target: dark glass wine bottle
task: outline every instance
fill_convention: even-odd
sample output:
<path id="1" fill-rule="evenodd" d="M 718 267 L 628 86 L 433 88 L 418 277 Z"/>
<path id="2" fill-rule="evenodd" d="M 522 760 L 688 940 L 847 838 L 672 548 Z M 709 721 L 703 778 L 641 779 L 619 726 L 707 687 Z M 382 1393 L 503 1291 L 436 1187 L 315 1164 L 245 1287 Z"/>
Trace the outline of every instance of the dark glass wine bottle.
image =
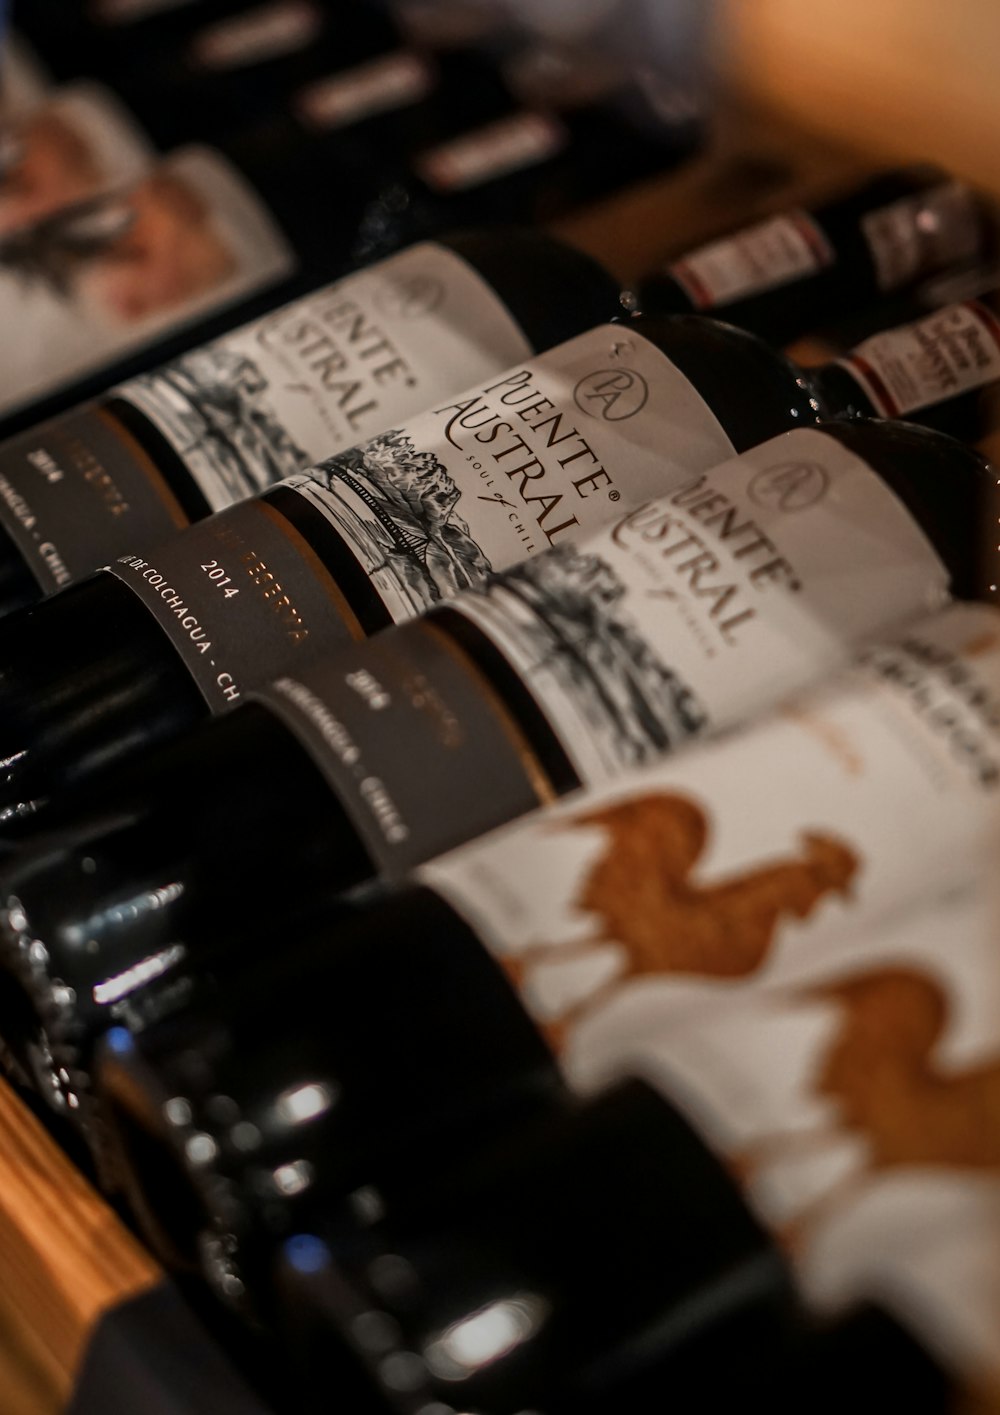
<path id="1" fill-rule="evenodd" d="M 986 539 L 1000 512 L 996 475 L 976 453 L 938 434 L 902 424 L 855 422 L 789 433 L 682 485 L 672 496 L 625 514 L 576 550 L 554 549 L 418 620 L 289 671 L 243 707 L 53 804 L 0 872 L 0 890 L 10 909 L 0 954 L 18 979 L 0 1013 L 0 1033 L 13 1048 L 19 1035 L 72 1071 L 72 1082 L 42 1086 L 57 1102 L 86 1081 L 94 1039 L 117 1019 L 167 1012 L 205 975 L 225 979 L 271 956 L 275 934 L 291 917 L 333 919 L 342 893 L 375 880 L 399 879 L 416 865 L 580 787 L 612 780 L 692 739 L 731 727 L 835 668 L 857 642 L 929 610 L 947 594 L 996 599 L 996 550 Z M 268 890 L 247 892 L 247 877 L 268 879 Z"/>
<path id="2" fill-rule="evenodd" d="M 882 172 L 861 186 L 809 210 L 795 208 L 773 216 L 686 253 L 639 282 L 639 306 L 649 314 L 700 312 L 730 321 L 782 343 L 823 322 L 873 304 L 922 281 L 946 267 L 988 254 L 996 238 L 986 209 L 974 192 L 935 168 L 915 167 Z"/>
<path id="3" fill-rule="evenodd" d="M 476 367 L 486 376 L 615 312 L 616 287 L 595 262 L 540 234 L 512 231 L 500 236 L 467 232 L 420 245 L 332 285 L 327 285 L 147 374 L 128 381 L 91 405 L 66 413 L 0 447 L 6 511 L 0 511 L 3 608 L 8 612 L 81 577 L 125 547 L 148 542 L 244 498 L 461 388 Z"/>
<path id="4" fill-rule="evenodd" d="M 997 1019 L 974 1002 L 992 995 L 996 924 L 975 889 L 990 877 L 1000 775 L 998 609 L 962 604 L 866 649 L 859 667 L 763 722 L 490 836 L 421 868 L 409 888 L 353 905 L 352 916 L 316 925 L 296 945 L 256 956 L 247 967 L 185 974 L 182 941 L 160 947 L 94 989 L 120 1005 L 96 1071 L 103 1139 L 111 1138 L 128 1193 L 161 1250 L 192 1262 L 199 1251 L 221 1294 L 237 1302 L 263 1279 L 275 1244 L 320 1212 L 336 1216 L 347 1261 L 361 1231 L 434 1206 L 450 1211 L 438 1155 L 447 1150 L 451 1174 L 518 1116 L 549 1123 L 572 1093 L 588 1097 L 640 1065 L 644 1078 L 669 1077 L 758 1202 L 767 1197 L 757 1183 L 790 1137 L 837 1127 L 828 1117 L 859 1115 L 855 1087 L 873 1087 L 872 1143 L 881 1142 L 879 1106 L 906 1113 L 895 1133 L 902 1164 L 920 1164 L 923 1151 L 881 1048 L 904 1046 L 928 999 L 897 974 L 937 968 L 944 939 L 964 1012 L 967 1062 L 956 1071 L 955 1128 L 930 1126 L 932 1151 L 963 1168 L 988 1166 L 996 1140 L 965 1124 L 979 1094 L 975 1037 L 996 1037 Z M 821 1023 L 837 1001 L 854 1006 L 841 977 L 872 975 L 885 1026 L 858 1024 L 871 1046 L 840 1064 L 837 1031 Z M 79 920 L 81 952 L 91 920 Z M 50 1015 L 65 1001 L 52 989 Z M 159 970 L 161 988 L 142 986 Z M 144 908 L 139 893 L 121 906 Z"/>
<path id="5" fill-rule="evenodd" d="M 412 175 L 409 155 L 510 109 L 509 97 L 495 73 L 471 54 L 454 54 L 428 59 L 396 51 L 296 88 L 284 108 L 214 139 L 210 149 L 175 153 L 132 191 L 67 207 L 7 240 L 0 249 L 0 309 L 28 332 L 17 353 L 1 360 L 0 432 L 9 436 L 75 404 L 327 281 L 347 269 L 467 222 L 468 199 L 437 194 L 432 202 L 419 200 L 424 185 Z M 504 224 L 535 221 L 539 177 L 505 199 Z M 492 176 L 485 173 L 481 192 L 491 210 Z"/>
<path id="6" fill-rule="evenodd" d="M 375 1228 L 352 1252 L 321 1221 L 286 1241 L 276 1257 L 269 1298 L 320 1404 L 332 1392 L 323 1367 L 324 1343 L 348 1340 L 394 1411 L 409 1411 L 420 1399 L 433 1409 L 513 1415 L 527 1407 L 567 1415 L 604 1415 L 618 1410 L 737 1408 L 747 1402 L 786 1415 L 808 1405 L 830 1415 L 853 1404 L 871 1415 L 898 1399 L 920 1415 L 942 1415 L 954 1407 L 960 1381 L 886 1305 L 863 1301 L 837 1321 L 813 1315 L 794 1287 L 789 1258 L 749 1213 L 734 1184 L 694 1129 L 650 1087 L 632 1080 L 545 1125 L 525 1128 L 458 1180 L 450 1170 L 426 1212 Z"/>

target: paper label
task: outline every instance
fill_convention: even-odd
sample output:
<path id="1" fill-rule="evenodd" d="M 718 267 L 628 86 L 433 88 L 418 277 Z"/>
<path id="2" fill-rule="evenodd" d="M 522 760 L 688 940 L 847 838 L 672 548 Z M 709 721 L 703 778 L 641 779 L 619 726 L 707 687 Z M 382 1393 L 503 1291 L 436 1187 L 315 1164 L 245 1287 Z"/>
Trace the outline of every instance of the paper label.
<path id="1" fill-rule="evenodd" d="M 305 48 L 320 37 L 324 23 L 321 9 L 310 0 L 274 0 L 215 23 L 202 30 L 192 43 L 192 56 L 196 66 L 213 71 L 232 70 L 277 59 Z"/>
<path id="2" fill-rule="evenodd" d="M 126 194 L 106 197 L 34 227 L 0 247 L 0 327 L 18 330 L 18 339 L 0 341 L 0 414 L 46 394 L 72 380 L 90 374 L 176 328 L 218 310 L 291 273 L 293 252 L 239 174 L 209 149 L 186 149 L 157 167 Z"/>
<path id="3" fill-rule="evenodd" d="M 581 782 L 596 785 L 695 736 L 733 725 L 805 686 L 838 663 L 851 645 L 945 604 L 949 579 L 944 565 L 901 501 L 863 461 L 826 433 L 800 428 L 690 480 L 656 502 L 634 509 L 578 550 L 568 546 L 494 578 L 455 606 L 481 628 L 515 668 L 563 745 Z"/>
<path id="4" fill-rule="evenodd" d="M 543 113 L 526 112 L 507 117 L 427 151 L 414 160 L 416 173 L 432 188 L 444 192 L 468 190 L 546 161 L 562 152 L 569 142 L 569 131 L 556 119 Z"/>
<path id="5" fill-rule="evenodd" d="M 660 1022 L 667 1003 L 736 987 L 823 957 L 837 940 L 858 937 L 898 909 L 974 882 L 993 858 L 1000 799 L 1000 614 L 990 607 L 953 607 L 898 638 L 867 650 L 860 666 L 758 725 L 623 777 L 613 788 L 581 794 L 419 869 L 415 874 L 468 919 L 486 947 L 505 964 L 527 1008 L 562 1055 L 570 1080 L 587 1090 L 632 1065 L 645 1016 Z"/>
<path id="6" fill-rule="evenodd" d="M 488 380 L 364 445 L 327 461 L 288 483 L 331 522 L 364 569 L 392 620 L 401 621 L 486 580 L 486 576 L 555 545 L 576 541 L 613 518 L 621 506 L 632 506 L 681 482 L 688 474 L 732 456 L 732 444 L 699 393 L 652 343 L 604 325 Z"/>
<path id="7" fill-rule="evenodd" d="M 221 509 L 314 464 L 320 457 L 346 449 L 476 377 L 486 378 L 529 354 L 529 343 L 492 288 L 459 255 L 428 242 L 409 249 L 369 269 L 312 294 L 114 390 L 148 417 L 177 453 L 214 509 Z"/>
<path id="8" fill-rule="evenodd" d="M 876 269 L 878 287 L 886 293 L 913 281 L 921 275 L 976 256 L 981 246 L 983 223 L 978 200 L 970 190 L 958 182 L 950 182 L 914 194 L 866 215 L 860 224 Z"/>
<path id="9" fill-rule="evenodd" d="M 984 386 L 1000 378 L 1000 323 L 986 306 L 975 301 L 951 306 L 915 323 L 874 336 L 857 347 L 840 362 L 861 386 L 880 417 L 897 418 Z"/>
<path id="10" fill-rule="evenodd" d="M 822 948 L 787 954 L 754 984 L 669 1001 L 657 1012 L 650 999 L 621 1002 L 591 1029 L 586 1081 L 617 1069 L 624 1027 L 630 1030 L 625 1069 L 645 1076 L 682 1110 L 741 1178 L 751 1203 L 788 1251 L 803 1295 L 821 1317 L 835 1320 L 866 1299 L 894 1313 L 940 1361 L 972 1383 L 1000 1375 L 1000 1277 L 1000 1149 L 991 1119 L 1000 1085 L 1000 967 L 995 940 L 1000 917 L 979 892 L 949 898 L 931 910 L 907 911 L 881 928 L 825 940 Z"/>
<path id="11" fill-rule="evenodd" d="M 361 836 L 382 878 L 399 879 L 415 864 L 528 811 L 554 795 L 530 747 L 482 674 L 451 640 L 423 621 L 381 632 L 365 643 L 344 648 L 328 659 L 312 662 L 295 675 L 285 674 L 254 694 L 288 725 L 313 758 Z"/>
<path id="12" fill-rule="evenodd" d="M 160 625 L 186 665 L 213 712 L 219 713 L 238 703 L 251 688 L 361 633 L 336 583 L 294 525 L 269 504 L 260 500 L 246 502 L 198 523 L 142 555 L 124 554 L 106 568 L 136 594 Z"/>
<path id="13" fill-rule="evenodd" d="M 157 539 L 187 525 L 187 517 L 150 458 L 120 423 L 99 407 L 91 405 L 73 411 L 0 444 L 0 524 L 12 539 L 45 593 L 52 592 L 98 568 L 122 541 Z"/>
<path id="14" fill-rule="evenodd" d="M 796 210 L 769 219 L 736 234 L 704 246 L 668 267 L 668 273 L 682 286 L 697 308 L 706 309 L 755 295 L 816 273 L 834 262 L 836 253 L 821 228 L 806 211 Z"/>
<path id="15" fill-rule="evenodd" d="M 418 103 L 430 95 L 436 86 L 436 76 L 432 65 L 416 53 L 400 51 L 376 59 L 308 85 L 298 93 L 295 102 L 296 113 L 306 122 L 321 131 L 343 128 L 380 114 Z"/>
<path id="16" fill-rule="evenodd" d="M 137 182 L 152 164 L 153 149 L 111 92 L 95 84 L 80 83 L 66 87 L 0 134 L 0 238 L 8 239 L 21 229 L 44 221 L 63 209 Z"/>

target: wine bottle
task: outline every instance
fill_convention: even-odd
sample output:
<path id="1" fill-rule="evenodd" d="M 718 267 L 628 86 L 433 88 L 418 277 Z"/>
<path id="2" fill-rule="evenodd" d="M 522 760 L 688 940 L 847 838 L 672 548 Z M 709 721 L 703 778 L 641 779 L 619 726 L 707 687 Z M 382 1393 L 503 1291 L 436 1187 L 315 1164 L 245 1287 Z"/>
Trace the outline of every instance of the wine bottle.
<path id="1" fill-rule="evenodd" d="M 695 249 L 650 274 L 638 285 L 639 306 L 648 314 L 709 313 L 783 343 L 823 321 L 862 308 L 915 285 L 944 268 L 988 254 L 995 238 L 991 221 L 980 199 L 967 187 L 929 166 L 884 171 L 863 184 L 810 210 L 795 207 Z"/>
<path id="2" fill-rule="evenodd" d="M 699 1160 L 723 1188 L 735 1178 L 747 1207 L 770 1236 L 758 1249 L 767 1282 L 745 1288 L 755 1315 L 765 1292 L 775 1307 L 789 1266 L 803 1306 L 827 1325 L 880 1309 L 886 1322 L 871 1355 L 877 1360 L 891 1334 L 909 1338 L 909 1364 L 933 1377 L 914 1408 L 943 1412 L 960 1391 L 995 1391 L 1000 1375 L 995 1339 L 1000 1317 L 992 1261 L 1000 1209 L 996 1128 L 984 1119 L 1000 1080 L 996 914 L 979 891 L 819 950 L 791 945 L 765 981 L 678 1002 L 663 981 L 634 982 L 567 1051 L 570 1083 L 587 1100 L 559 1127 L 538 1127 L 453 1188 L 446 1179 L 421 1213 L 388 1217 L 363 1246 L 363 1267 L 347 1247 L 302 1234 L 286 1245 L 283 1264 L 336 1272 L 341 1290 L 361 1294 L 333 1306 L 346 1331 L 379 1328 L 386 1344 L 368 1360 L 392 1397 L 392 1353 L 414 1352 L 411 1395 L 443 1396 L 477 1410 L 515 1411 L 514 1392 L 528 1405 L 564 1408 L 546 1386 L 553 1378 L 569 1410 L 582 1374 L 640 1375 L 672 1393 L 673 1349 L 644 1344 L 657 1354 L 644 1372 L 637 1332 L 680 1305 L 663 1258 L 670 1244 L 689 1257 L 702 1251 L 702 1224 L 723 1246 L 726 1277 L 742 1271 L 745 1253 L 725 1202 L 709 1187 Z M 616 1352 L 615 1328 L 593 1304 L 602 1288 L 650 1304 Z M 716 1357 L 746 1358 L 746 1344 L 738 1328 L 704 1332 Z M 714 1314 L 702 1281 L 680 1280 Z M 608 1271 L 601 1262 L 605 1242 L 622 1266 Z"/>
<path id="3" fill-rule="evenodd" d="M 71 1035 L 75 1075 L 85 1074 L 94 1039 L 124 1007 L 139 1016 L 146 986 L 178 998 L 202 970 L 223 975 L 271 953 L 273 933 L 294 913 L 332 918 L 341 893 L 377 879 L 399 879 L 416 865 L 583 784 L 593 787 L 682 744 L 738 724 L 836 666 L 856 643 L 928 610 L 945 592 L 995 597 L 995 551 L 979 539 L 998 509 L 995 474 L 974 453 L 938 434 L 902 425 L 857 423 L 789 433 L 621 518 L 577 550 L 555 549 L 420 620 L 282 676 L 247 705 L 136 764 L 116 783 L 105 777 L 50 809 L 47 833 L 35 834 L 0 872 L 0 892 L 16 900 L 18 942 L 6 937 L 6 958 L 19 973 L 27 941 L 43 944 L 46 958 L 26 971 L 28 1032 L 46 1037 L 41 1051 L 56 1054 Z M 741 587 L 720 618 L 710 584 Z M 247 895 L 246 877 L 266 873 L 271 890 Z M 691 571 L 717 556 L 712 580 Z M 0 1022 L 8 1042 L 25 1023 Z M 65 1001 L 52 1009 L 54 987 Z"/>
<path id="4" fill-rule="evenodd" d="M 0 447 L 7 511 L 3 519 L 4 609 L 9 611 L 86 574 L 126 545 L 158 540 L 178 526 L 243 499 L 437 399 L 456 391 L 474 371 L 485 377 L 615 311 L 614 283 L 589 259 L 541 235 L 509 231 L 504 237 L 467 233 L 420 245 L 278 309 L 113 390 L 98 402 L 58 417 Z"/>
<path id="5" fill-rule="evenodd" d="M 675 759 L 634 772 L 608 790 L 584 794 L 417 869 L 410 885 L 379 900 L 357 900 L 351 917 L 317 925 L 292 948 L 201 980 L 199 1006 L 189 976 L 173 980 L 192 1005 L 157 1021 L 156 988 L 143 992 L 142 979 L 161 969 L 165 997 L 184 943 L 162 948 L 107 982 L 119 998 L 119 1025 L 109 1031 L 97 1066 L 97 1091 L 118 1149 L 116 1163 L 155 1240 L 190 1259 L 201 1244 L 211 1270 L 253 1288 L 270 1260 L 274 1240 L 292 1234 L 313 1208 L 338 1215 L 348 1253 L 353 1222 L 422 1206 L 442 1176 L 427 1151 L 446 1136 L 455 1169 L 504 1118 L 559 1111 L 565 1082 L 598 1090 L 612 1074 L 600 1059 L 613 1051 L 626 1065 L 660 1015 L 696 1017 L 684 1034 L 693 1050 L 684 1085 L 697 1096 L 696 1044 L 708 1000 L 727 999 L 727 1016 L 737 1025 L 739 993 L 847 950 L 866 960 L 864 944 L 894 910 L 914 911 L 987 878 L 997 835 L 1000 785 L 1000 611 L 963 604 L 868 648 L 858 665 L 790 709 Z M 154 897 L 134 893 L 125 907 L 156 908 Z M 24 931 L 22 977 L 31 969 L 30 932 Z M 80 951 L 95 921 L 79 919 Z M 75 1058 L 71 1045 L 60 1058 L 68 1074 Z M 780 1037 L 766 1054 L 781 1064 Z"/>
<path id="6" fill-rule="evenodd" d="M 0 430 L 7 434 L 23 429 L 223 331 L 376 256 L 370 233 L 378 230 L 378 256 L 408 245 L 410 229 L 426 238 L 462 223 L 459 203 L 441 199 L 421 208 L 421 221 L 408 223 L 399 208 L 408 152 L 510 107 L 501 83 L 470 56 L 451 55 L 434 62 L 398 50 L 345 70 L 328 73 L 291 93 L 286 111 L 266 116 L 214 142 L 210 155 L 175 154 L 143 184 L 108 200 L 61 208 L 0 248 L 0 311 L 25 332 L 18 348 L 0 359 L 4 390 L 0 403 Z M 519 208 L 512 200 L 506 210 L 507 223 L 516 222 Z M 529 191 L 520 210 L 531 219 Z"/>
<path id="7" fill-rule="evenodd" d="M 794 1284 L 794 1263 L 754 1215 L 695 1127 L 642 1081 L 628 1081 L 543 1125 L 523 1126 L 479 1164 L 456 1177 L 449 1167 L 433 1206 L 415 1222 L 380 1225 L 347 1254 L 320 1215 L 278 1249 L 267 1297 L 319 1411 L 332 1392 L 324 1357 L 331 1343 L 349 1342 L 392 1409 L 474 1409 L 486 1415 L 514 1415 L 526 1406 L 567 1415 L 625 1410 L 740 1408 L 746 1402 L 789 1415 L 803 1406 L 832 1415 L 853 1405 L 871 1413 L 900 1401 L 919 1415 L 943 1415 L 957 1406 L 955 1377 L 883 1303 L 860 1301 L 836 1322 L 813 1310 Z"/>
<path id="8" fill-rule="evenodd" d="M 4 725 L 0 803 L 6 828 L 65 787 L 236 703 L 251 687 L 331 648 L 413 615 L 548 545 L 579 537 L 637 503 L 796 422 L 815 420 L 821 405 L 817 391 L 779 354 L 742 332 L 695 318 L 629 327 L 601 326 L 538 358 L 481 378 L 468 392 L 433 403 L 431 410 L 164 541 L 119 558 L 96 576 L 71 584 L 49 602 L 7 617 L 0 632 L 0 700 Z M 331 391 L 350 413 L 354 383 Z"/>

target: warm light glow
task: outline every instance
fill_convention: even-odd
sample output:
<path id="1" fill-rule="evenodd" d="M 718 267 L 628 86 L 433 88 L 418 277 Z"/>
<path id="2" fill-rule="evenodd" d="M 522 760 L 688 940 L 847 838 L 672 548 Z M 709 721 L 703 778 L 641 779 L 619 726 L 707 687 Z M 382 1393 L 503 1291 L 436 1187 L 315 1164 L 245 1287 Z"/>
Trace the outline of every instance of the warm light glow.
<path id="1" fill-rule="evenodd" d="M 548 1312 L 548 1304 L 534 1294 L 520 1294 L 512 1298 L 500 1300 L 455 1323 L 425 1348 L 427 1366 L 445 1380 L 458 1380 L 514 1349 L 537 1331 Z"/>
<path id="2" fill-rule="evenodd" d="M 286 1091 L 278 1097 L 275 1108 L 279 1118 L 285 1125 L 297 1125 L 313 1119 L 329 1110 L 336 1098 L 333 1088 L 321 1082 L 304 1084 Z"/>
<path id="3" fill-rule="evenodd" d="M 309 1187 L 313 1179 L 313 1168 L 307 1161 L 297 1160 L 278 1167 L 271 1174 L 276 1189 L 284 1196 L 293 1197 Z"/>

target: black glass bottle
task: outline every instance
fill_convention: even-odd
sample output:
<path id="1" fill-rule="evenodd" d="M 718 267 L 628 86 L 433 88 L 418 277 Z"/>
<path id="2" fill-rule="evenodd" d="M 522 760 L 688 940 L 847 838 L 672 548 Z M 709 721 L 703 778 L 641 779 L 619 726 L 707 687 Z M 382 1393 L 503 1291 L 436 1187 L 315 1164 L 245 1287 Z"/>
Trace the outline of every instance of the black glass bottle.
<path id="1" fill-rule="evenodd" d="M 880 173 L 862 185 L 809 210 L 792 209 L 680 256 L 639 283 L 639 304 L 647 313 L 710 313 L 782 343 L 824 322 L 873 305 L 929 277 L 946 266 L 986 255 L 995 239 L 986 210 L 974 193 L 932 167 L 913 167 Z"/>
<path id="2" fill-rule="evenodd" d="M 0 888 L 7 904 L 4 959 L 11 972 L 0 1029 L 8 1044 L 35 1047 L 33 1066 L 57 1104 L 86 1081 L 94 1039 L 115 1020 L 141 1021 L 171 1010 L 202 986 L 227 988 L 238 973 L 266 963 L 290 918 L 315 920 L 321 936 L 346 906 L 340 895 L 465 841 L 530 809 L 545 797 L 514 794 L 466 756 L 438 752 L 417 719 L 390 719 L 394 751 L 363 742 L 367 771 L 391 801 L 407 800 L 407 779 L 424 777 L 434 816 L 406 819 L 411 831 L 394 860 L 377 851 L 346 777 L 336 778 L 322 749 L 271 700 L 238 708 L 177 742 L 54 802 L 0 871 Z M 581 783 L 544 701 L 481 628 L 461 613 L 462 600 L 330 660 L 337 672 L 325 704 L 330 722 L 350 723 L 347 687 L 365 673 L 384 686 L 387 666 L 397 654 L 426 699 L 456 719 L 475 748 L 478 705 L 502 703 L 508 732 L 522 743 L 532 767 L 524 781 L 544 780 L 550 798 L 571 791 Z M 940 435 L 904 424 L 858 422 L 827 425 L 826 433 L 863 461 L 906 507 L 946 567 L 953 595 L 996 599 L 996 553 L 987 528 L 998 521 L 997 475 L 976 453 Z M 407 896 L 405 937 L 443 932 L 434 897 L 419 890 Z M 441 668 L 441 640 L 475 667 L 469 697 L 459 697 Z M 884 629 L 894 626 L 903 610 L 878 602 Z M 747 689 L 731 668 L 732 702 Z M 653 754 L 668 750 L 674 740 L 666 729 Z M 500 756 L 500 771 L 514 779 L 518 771 Z M 266 880 L 268 887 L 248 892 L 247 878 Z M 660 653 L 670 662 L 668 621 Z M 375 913 L 372 938 L 387 933 Z M 65 1082 L 50 1082 L 65 1067 Z"/>

